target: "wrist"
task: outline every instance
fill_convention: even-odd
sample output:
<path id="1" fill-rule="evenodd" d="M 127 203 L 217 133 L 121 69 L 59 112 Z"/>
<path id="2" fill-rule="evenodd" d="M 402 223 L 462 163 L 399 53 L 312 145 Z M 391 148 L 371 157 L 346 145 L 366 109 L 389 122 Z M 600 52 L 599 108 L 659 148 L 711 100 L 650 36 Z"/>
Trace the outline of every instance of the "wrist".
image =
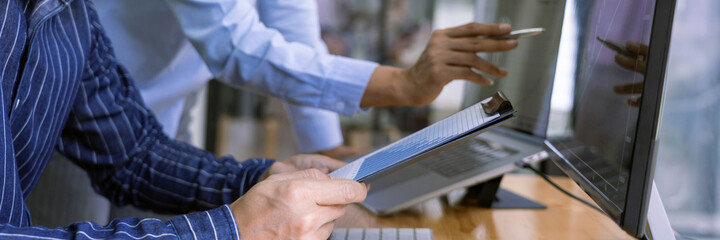
<path id="1" fill-rule="evenodd" d="M 227 239 L 240 240 L 239 235 L 237 218 L 229 205 L 223 205 L 223 206 L 205 211 L 182 215 L 168 219 L 179 239 Z"/>
<path id="2" fill-rule="evenodd" d="M 297 171 L 298 169 L 294 166 L 291 164 L 286 163 L 277 161 L 272 164 L 260 177 L 258 181 L 258 182 L 262 181 L 266 179 L 270 176 L 276 174 L 290 172 Z"/>
<path id="3" fill-rule="evenodd" d="M 283 163 L 279 162 L 276 162 L 272 164 L 267 169 L 260 177 L 258 181 L 258 182 L 262 181 L 266 179 L 271 175 L 276 173 L 279 172 L 278 169 Z"/>
<path id="4" fill-rule="evenodd" d="M 408 70 L 387 66 L 378 66 L 371 76 L 370 80 L 361 100 L 360 106 L 364 108 L 367 107 L 376 107 L 394 105 L 408 105 L 409 102 L 407 94 L 403 90 L 408 81 Z"/>

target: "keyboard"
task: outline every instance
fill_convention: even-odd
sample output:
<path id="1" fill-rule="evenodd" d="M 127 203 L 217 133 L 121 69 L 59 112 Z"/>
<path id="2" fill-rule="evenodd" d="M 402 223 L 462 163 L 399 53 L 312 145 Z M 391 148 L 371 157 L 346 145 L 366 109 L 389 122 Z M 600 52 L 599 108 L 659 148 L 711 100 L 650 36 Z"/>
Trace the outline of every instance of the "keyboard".
<path id="1" fill-rule="evenodd" d="M 512 149 L 495 144 L 491 144 L 481 139 L 474 138 L 460 144 L 447 149 L 442 152 L 422 160 L 418 164 L 426 169 L 437 173 L 449 178 L 465 173 L 487 164 L 504 159 L 518 152 L 517 150 Z"/>
<path id="2" fill-rule="evenodd" d="M 434 240 L 432 230 L 427 228 L 349 228 L 338 228 L 333 230 L 332 234 L 328 240 Z"/>

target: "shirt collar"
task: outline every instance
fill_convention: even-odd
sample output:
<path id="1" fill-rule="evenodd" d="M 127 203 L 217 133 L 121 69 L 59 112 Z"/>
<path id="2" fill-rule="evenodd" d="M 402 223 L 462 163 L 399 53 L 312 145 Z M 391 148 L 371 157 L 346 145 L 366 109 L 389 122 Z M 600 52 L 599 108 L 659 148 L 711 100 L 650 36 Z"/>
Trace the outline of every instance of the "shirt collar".
<path id="1" fill-rule="evenodd" d="M 26 0 L 26 4 L 30 4 L 26 7 L 25 14 L 28 19 L 29 27 L 32 32 L 38 25 L 51 16 L 56 14 L 62 10 L 66 7 L 70 5 L 73 0 Z"/>

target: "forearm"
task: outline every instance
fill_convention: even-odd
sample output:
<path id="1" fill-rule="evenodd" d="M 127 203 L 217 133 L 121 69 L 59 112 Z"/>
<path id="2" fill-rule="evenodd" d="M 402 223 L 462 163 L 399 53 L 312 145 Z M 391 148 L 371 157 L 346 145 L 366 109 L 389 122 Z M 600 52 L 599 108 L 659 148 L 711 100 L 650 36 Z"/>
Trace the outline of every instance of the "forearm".
<path id="1" fill-rule="evenodd" d="M 121 99 L 125 102 L 112 103 L 108 102 L 77 102 L 77 106 L 93 106 L 99 104 L 114 108 L 109 113 L 95 112 L 89 116 L 87 112 L 74 111 L 70 117 L 58 149 L 88 172 L 96 191 L 107 197 L 116 205 L 132 204 L 137 207 L 161 212 L 184 213 L 193 210 L 201 210 L 208 209 L 232 202 L 255 184 L 273 161 L 262 159 L 255 159 L 240 163 L 229 157 L 217 158 L 212 154 L 183 143 L 170 140 L 163 132 L 148 109 L 144 107 L 134 87 L 128 85 L 126 89 L 116 92 L 130 94 L 108 100 Z M 116 124 L 114 128 L 93 128 L 99 123 L 103 124 L 116 123 L 127 123 L 127 125 Z M 118 139 L 106 148 L 101 143 L 104 139 Z M 95 132 L 84 129 L 97 129 Z"/>
<path id="2" fill-rule="evenodd" d="M 403 85 L 404 81 L 400 81 L 408 78 L 407 70 L 388 66 L 378 66 L 372 75 L 361 101 L 360 106 L 364 108 L 371 107 L 376 107 L 396 105 L 410 105 L 410 100 L 403 97 L 406 95 L 401 92 L 408 87 Z"/>
<path id="3" fill-rule="evenodd" d="M 286 104 L 285 108 L 290 118 L 296 141 L 301 152 L 306 153 L 313 153 L 331 149 L 340 146 L 343 142 L 343 138 L 338 115 L 336 113 L 321 109 L 293 104 Z"/>
<path id="4" fill-rule="evenodd" d="M 254 185 L 274 161 L 263 159 L 251 159 L 241 163 L 229 156 L 218 158 L 209 153 L 200 150 L 186 144 L 167 139 L 164 135 L 159 134 L 147 136 L 151 139 L 146 145 L 139 146 L 146 151 L 142 151 L 132 157 L 122 165 L 117 165 L 110 169 L 102 168 L 89 169 L 96 185 L 104 195 L 109 197 L 114 203 L 119 205 L 130 204 L 137 207 L 161 212 L 182 213 L 193 211 L 210 209 L 232 202 L 243 194 Z M 101 176 L 107 176 L 104 180 Z"/>
<path id="5" fill-rule="evenodd" d="M 474 68 L 496 77 L 507 76 L 507 71 L 478 57 L 475 53 L 506 51 L 517 47 L 517 40 L 497 40 L 477 37 L 508 34 L 512 28 L 506 24 L 488 24 L 472 23 L 457 27 L 435 31 L 427 47 L 413 66 L 405 70 L 389 67 L 379 67 L 373 63 L 319 53 L 307 45 L 289 43 L 276 31 L 267 28 L 259 22 L 257 14 L 247 2 L 232 0 L 203 1 L 197 0 L 167 0 L 185 33 L 216 76 L 231 81 L 238 81 L 236 85 L 254 89 L 294 103 L 317 107 L 349 115 L 354 114 L 361 107 L 396 105 L 425 106 L 435 99 L 446 84 L 455 79 L 462 79 L 487 86 L 494 81 L 470 70 Z"/>
<path id="6" fill-rule="evenodd" d="M 329 55 L 318 51 L 304 44 L 288 42 L 279 32 L 268 28 L 259 22 L 257 14 L 246 1 L 222 0 L 209 2 L 194 0 L 167 0 L 187 36 L 203 58 L 214 75 L 230 84 L 268 94 L 293 103 L 322 108 L 347 115 L 351 115 L 358 111 L 364 89 L 377 64 L 370 62 Z"/>
<path id="7" fill-rule="evenodd" d="M 109 41 L 99 27 L 92 30 L 97 43 L 90 53 L 85 73 L 75 100 L 58 145 L 58 150 L 88 171 L 95 189 L 107 197 L 117 205 L 132 204 L 138 207 L 158 211 L 178 213 L 212 208 L 231 202 L 241 195 L 256 182 L 258 178 L 272 162 L 262 159 L 239 163 L 230 157 L 217 158 L 212 154 L 179 142 L 172 141 L 165 135 L 151 112 L 144 104 L 138 90 L 124 68 L 120 67 L 112 56 Z"/>
<path id="8" fill-rule="evenodd" d="M 321 53 L 327 53 L 327 48 L 321 38 L 321 32 L 319 20 L 317 0 L 263 0 L 257 2 L 257 6 L 258 12 L 261 22 L 269 28 L 275 29 L 281 33 L 285 39 L 291 42 L 298 42 L 309 46 Z"/>
<path id="9" fill-rule="evenodd" d="M 109 224 L 104 226 L 91 222 L 76 222 L 66 227 L 50 229 L 41 226 L 23 227 L 17 227 L 12 225 L 0 224 L 0 239 L 7 239 L 229 239 L 240 240 L 234 217 L 228 206 L 224 205 L 218 208 L 202 212 L 175 217 L 167 222 L 155 219 L 126 218 L 113 220 Z"/>

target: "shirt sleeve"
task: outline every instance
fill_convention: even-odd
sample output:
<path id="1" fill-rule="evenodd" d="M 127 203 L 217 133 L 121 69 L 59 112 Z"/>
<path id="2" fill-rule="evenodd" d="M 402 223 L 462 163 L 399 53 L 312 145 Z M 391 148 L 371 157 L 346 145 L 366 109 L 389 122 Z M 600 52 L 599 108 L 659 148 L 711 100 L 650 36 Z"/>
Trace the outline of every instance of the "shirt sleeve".
<path id="1" fill-rule="evenodd" d="M 115 220 L 104 226 L 91 222 L 77 222 L 65 227 L 51 229 L 39 226 L 31 226 L 19 227 L 8 224 L 0 224 L 0 239 L 128 239 L 216 239 L 241 240 L 235 219 L 228 205 L 224 205 L 217 208 L 206 211 L 183 215 L 173 218 L 166 222 L 156 219 L 124 218 Z"/>
<path id="2" fill-rule="evenodd" d="M 295 139 L 301 152 L 306 153 L 313 153 L 321 151 L 328 150 L 341 145 L 343 141 L 339 118 L 337 114 L 333 112 L 316 108 L 303 106 L 292 104 L 286 104 L 286 111 L 288 112 L 295 135 Z"/>
<path id="3" fill-rule="evenodd" d="M 251 159 L 240 163 L 229 157 L 217 158 L 211 154 L 188 145 L 168 139 L 151 113 L 145 106 L 129 75 L 115 60 L 109 41 L 102 29 L 92 8 L 88 8 L 88 14 L 91 21 L 91 46 L 83 76 L 75 96 L 75 100 L 58 145 L 58 150 L 87 171 L 92 181 L 94 189 L 118 205 L 132 204 L 137 207 L 159 212 L 176 213 L 214 209 L 234 201 L 252 187 L 274 161 L 263 159 Z M 213 225 L 228 219 L 213 218 L 213 214 L 218 216 L 231 214 L 224 210 L 212 210 L 194 215 L 185 215 L 187 227 L 179 227 L 181 220 L 173 220 L 166 226 L 159 224 L 146 227 L 128 224 L 137 231 L 146 234 L 162 234 L 171 225 L 182 235 L 181 229 L 190 229 L 193 235 L 215 234 L 215 231 L 232 231 L 227 228 L 219 230 Z M 126 224 L 117 223 L 106 230 L 119 232 Z"/>
<path id="4" fill-rule="evenodd" d="M 288 42 L 298 42 L 309 46 L 319 53 L 324 54 L 328 53 L 327 47 L 321 37 L 321 30 L 320 26 L 317 0 L 262 0 L 257 2 L 257 8 L 260 20 L 266 27 L 277 30 Z"/>
<path id="5" fill-rule="evenodd" d="M 216 78 L 229 79 L 233 84 L 268 94 L 293 103 L 321 108 L 347 115 L 351 115 L 360 110 L 359 103 L 370 78 L 377 65 L 376 63 L 322 53 L 309 46 L 294 42 L 288 42 L 278 31 L 268 28 L 261 23 L 255 10 L 247 1 L 227 0 L 166 0 L 178 19 L 183 31 L 198 51 Z"/>
<path id="6" fill-rule="evenodd" d="M 287 41 L 301 43 L 313 47 L 319 54 L 327 54 L 327 48 L 321 38 L 320 25 L 318 17 L 318 9 L 316 0 L 264 0 L 256 2 L 260 21 L 267 27 L 279 31 Z M 286 103 L 285 107 L 291 120 L 297 145 L 302 153 L 311 153 L 331 149 L 342 144 L 343 140 L 339 119 L 337 113 L 313 107 L 309 107 L 290 103 Z"/>

